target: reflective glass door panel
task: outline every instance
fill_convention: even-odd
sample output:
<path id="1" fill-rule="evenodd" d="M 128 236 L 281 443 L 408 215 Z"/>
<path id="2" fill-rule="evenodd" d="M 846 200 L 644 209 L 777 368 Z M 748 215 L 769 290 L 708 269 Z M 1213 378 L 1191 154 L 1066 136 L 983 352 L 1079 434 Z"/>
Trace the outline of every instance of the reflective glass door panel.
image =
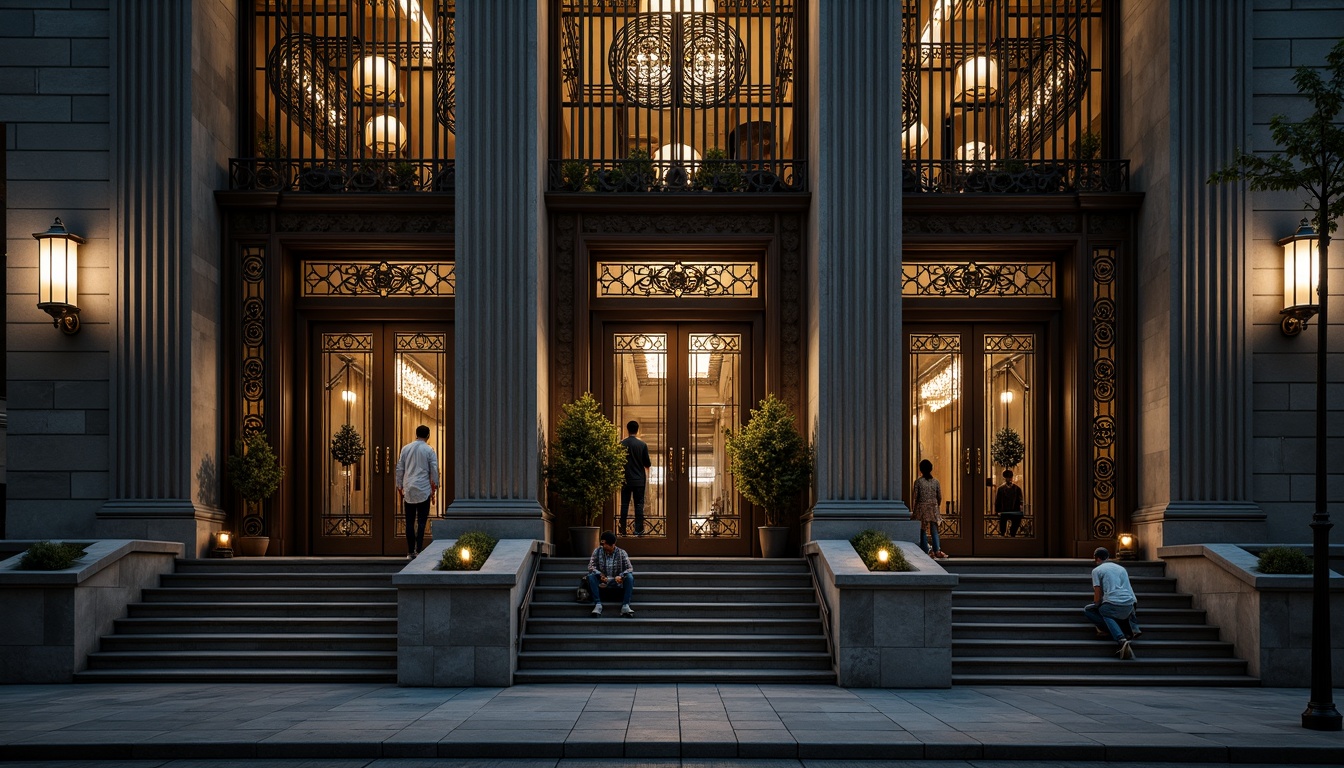
<path id="1" fill-rule="evenodd" d="M 439 492 L 435 497 L 430 516 L 438 517 L 452 500 L 451 445 L 451 329 L 443 324 L 394 323 L 314 324 L 309 422 L 312 426 L 307 464 L 311 469 L 309 503 L 313 516 L 313 553 L 323 555 L 400 555 L 406 553 L 405 521 L 395 489 L 395 467 L 401 446 L 413 439 L 417 426 L 426 425 L 439 460 Z M 364 450 L 355 460 L 344 463 L 333 448 L 342 432 L 340 442 L 357 443 Z"/>
<path id="2" fill-rule="evenodd" d="M 953 556 L 1032 556 L 1044 554 L 1044 512 L 1050 493 L 1039 476 L 1046 463 L 1048 444 L 1042 422 L 1046 389 L 1041 378 L 1043 329 L 991 324 L 928 327 L 911 324 L 907 333 L 910 466 L 907 487 L 912 486 L 920 459 L 930 459 L 944 494 L 940 532 L 942 549 Z M 1025 515 L 1016 531 L 1001 522 L 994 506 L 999 487 L 1005 483 L 1004 471 L 1011 469 L 1023 494 Z"/>
<path id="3" fill-rule="evenodd" d="M 751 327 L 744 324 L 641 324 L 614 326 L 605 335 L 604 401 L 624 436 L 631 420 L 639 422 L 639 437 L 648 444 L 652 466 L 646 492 L 642 536 L 636 528 L 633 508 L 627 514 L 622 527 L 618 493 L 604 522 L 620 534 L 623 547 L 636 554 L 750 555 L 754 533 L 727 467 L 724 429 L 736 429 L 745 418 L 744 393 L 751 392 L 751 369 L 748 345 Z"/>

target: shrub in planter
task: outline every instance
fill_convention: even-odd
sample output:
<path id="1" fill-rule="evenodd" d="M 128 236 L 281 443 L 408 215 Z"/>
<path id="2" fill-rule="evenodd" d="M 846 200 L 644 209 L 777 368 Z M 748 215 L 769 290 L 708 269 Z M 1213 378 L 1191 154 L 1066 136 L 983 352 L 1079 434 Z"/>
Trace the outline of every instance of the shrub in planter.
<path id="1" fill-rule="evenodd" d="M 603 506 L 623 483 L 627 451 L 620 443 L 620 431 L 601 411 L 600 405 L 588 392 L 576 401 L 563 405 L 561 418 L 556 427 L 556 437 L 546 471 L 551 488 L 565 505 L 578 514 L 585 525 L 594 525 L 601 516 Z"/>
<path id="2" fill-rule="evenodd" d="M 870 571 L 909 571 L 914 569 L 906 559 L 901 549 L 897 547 L 885 533 L 874 529 L 866 529 L 855 536 L 849 541 Z M 888 553 L 887 563 L 880 562 L 878 552 L 885 549 Z"/>
<path id="3" fill-rule="evenodd" d="M 726 449 L 737 490 L 750 502 L 764 508 L 768 526 L 787 526 L 786 512 L 797 502 L 799 494 L 809 486 L 812 474 L 813 457 L 811 447 L 795 427 L 795 420 L 787 405 L 771 393 L 751 413 L 747 424 L 735 432 L 726 430 Z"/>
<path id="4" fill-rule="evenodd" d="M 30 546 L 23 556 L 20 563 L 20 569 L 27 570 L 47 571 L 62 570 L 70 567 L 80 558 L 84 555 L 88 544 L 64 542 L 41 541 Z"/>
<path id="5" fill-rule="evenodd" d="M 1313 573 L 1313 563 L 1311 558 L 1297 549 L 1290 547 L 1278 546 L 1267 549 L 1259 554 L 1257 570 L 1265 574 L 1300 574 L 1304 575 Z"/>
<path id="6" fill-rule="evenodd" d="M 444 553 L 439 564 L 439 570 L 479 570 L 488 558 L 498 542 L 496 538 L 482 531 L 470 531 L 459 536 L 453 547 L 448 548 Z M 462 557 L 465 550 L 467 557 Z"/>

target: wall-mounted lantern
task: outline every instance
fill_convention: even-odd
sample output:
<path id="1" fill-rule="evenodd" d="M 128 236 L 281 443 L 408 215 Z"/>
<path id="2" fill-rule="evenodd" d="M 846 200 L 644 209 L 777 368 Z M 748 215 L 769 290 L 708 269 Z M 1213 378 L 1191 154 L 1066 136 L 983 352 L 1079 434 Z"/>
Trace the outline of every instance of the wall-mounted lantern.
<path id="1" fill-rule="evenodd" d="M 32 234 L 38 242 L 38 307 L 53 317 L 54 325 L 68 335 L 76 334 L 80 327 L 77 286 L 78 270 L 78 249 L 85 239 L 69 232 L 58 216 L 51 227 L 45 232 Z"/>
<path id="2" fill-rule="evenodd" d="M 1318 294 L 1319 282 L 1320 255 L 1318 235 L 1306 218 L 1302 220 L 1295 234 L 1278 241 L 1284 253 L 1284 307 L 1281 312 L 1283 316 L 1281 327 L 1285 335 L 1297 336 L 1306 327 L 1307 323 L 1319 310 Z"/>

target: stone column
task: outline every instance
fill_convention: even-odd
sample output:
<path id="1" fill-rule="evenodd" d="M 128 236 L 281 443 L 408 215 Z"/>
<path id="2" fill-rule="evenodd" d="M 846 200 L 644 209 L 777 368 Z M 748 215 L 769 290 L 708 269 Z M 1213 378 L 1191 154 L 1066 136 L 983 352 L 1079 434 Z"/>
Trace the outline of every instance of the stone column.
<path id="1" fill-rule="evenodd" d="M 112 325 L 110 422 L 111 468 L 108 500 L 97 517 L 100 536 L 158 539 L 183 542 L 189 557 L 202 552 L 227 517 L 218 507 L 218 348 L 218 217 L 209 194 L 224 178 L 219 162 L 232 140 L 231 109 L 213 109 L 220 101 L 231 107 L 233 81 L 198 70 L 197 37 L 233 50 L 234 28 L 220 1 L 118 0 L 111 3 L 112 238 L 115 315 Z"/>
<path id="2" fill-rule="evenodd" d="M 811 158 L 813 191 L 811 268 L 813 371 L 815 393 L 813 431 L 816 442 L 816 504 L 804 522 L 804 540 L 846 538 L 866 527 L 881 527 L 894 533 L 896 521 L 908 521 L 908 510 L 902 499 L 902 359 L 900 284 L 901 222 L 900 165 L 902 4 L 883 0 L 817 0 L 812 6 Z"/>
<path id="3" fill-rule="evenodd" d="M 1248 262 L 1250 204 L 1244 184 L 1207 184 L 1210 174 L 1232 160 L 1238 147 L 1250 147 L 1250 0 L 1189 0 L 1170 3 L 1169 333 L 1165 361 L 1153 360 L 1144 364 L 1167 366 L 1168 475 L 1162 485 L 1151 486 L 1143 495 L 1149 502 L 1134 516 L 1144 545 L 1261 540 L 1265 516 L 1250 498 L 1251 374 L 1247 311 L 1250 307 Z M 1162 483 L 1161 475 L 1140 478 L 1140 483 Z M 1160 428 L 1160 421 L 1149 421 L 1150 428 Z"/>
<path id="4" fill-rule="evenodd" d="M 435 538 L 479 527 L 501 538 L 548 539 L 549 519 L 542 506 L 543 381 L 541 259 L 543 244 L 543 136 L 546 123 L 540 78 L 545 54 L 544 2 L 460 0 L 456 3 L 457 141 L 455 360 L 456 393 L 455 478 L 456 498 L 447 511 L 447 520 L 435 529 Z"/>

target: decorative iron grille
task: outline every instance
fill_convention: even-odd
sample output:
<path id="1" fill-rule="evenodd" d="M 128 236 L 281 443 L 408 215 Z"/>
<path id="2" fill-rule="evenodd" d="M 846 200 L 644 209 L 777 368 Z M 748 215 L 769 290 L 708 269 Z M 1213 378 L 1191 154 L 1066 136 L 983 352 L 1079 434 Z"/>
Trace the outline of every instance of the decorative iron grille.
<path id="1" fill-rule="evenodd" d="M 231 162 L 231 189 L 333 192 L 451 190 L 455 118 L 455 0 L 326 0 L 317 4 L 298 0 L 263 0 L 249 5 L 253 75 L 249 80 L 256 119 L 246 130 L 251 156 Z"/>
<path id="2" fill-rule="evenodd" d="M 982 296 L 1001 297 L 1055 297 L 1054 264 L 1050 262 L 1032 263 L 929 263 L 907 262 L 902 265 L 902 295 L 913 297 L 974 298 Z"/>
<path id="3" fill-rule="evenodd" d="M 596 298 L 625 297 L 662 298 L 703 297 L 734 298 L 756 298 L 759 294 L 758 264 L 753 262 L 699 263 L 677 262 L 597 262 Z"/>
<path id="4" fill-rule="evenodd" d="M 309 297 L 377 295 L 383 297 L 438 296 L 449 297 L 455 295 L 455 264 L 451 262 L 337 262 L 303 261 L 303 297 Z"/>
<path id="5" fill-rule="evenodd" d="M 561 0 L 554 50 L 560 82 L 555 145 L 548 183 L 552 190 L 603 192 L 802 192 L 805 174 L 800 159 L 807 143 L 795 131 L 795 54 L 800 15 L 793 0 Z"/>
<path id="6" fill-rule="evenodd" d="M 1103 97 L 1111 54 L 1107 44 L 1113 0 L 1039 0 L 1029 3 L 1004 0 L 903 0 L 903 61 L 901 146 L 907 161 L 902 182 L 906 193 L 1053 193 L 1128 189 L 1128 168 L 1102 159 L 1110 137 Z"/>

